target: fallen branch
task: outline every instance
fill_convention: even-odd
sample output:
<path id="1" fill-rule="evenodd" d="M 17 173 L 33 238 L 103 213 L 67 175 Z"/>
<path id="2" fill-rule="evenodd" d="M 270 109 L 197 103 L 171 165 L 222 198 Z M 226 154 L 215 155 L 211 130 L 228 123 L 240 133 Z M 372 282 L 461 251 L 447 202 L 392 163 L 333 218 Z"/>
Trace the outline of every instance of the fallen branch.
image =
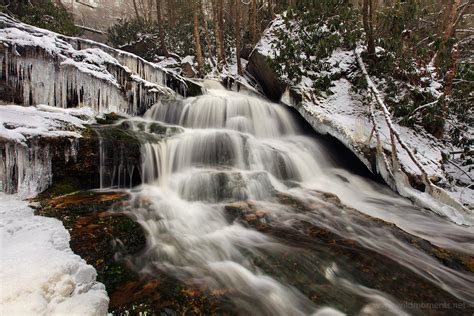
<path id="1" fill-rule="evenodd" d="M 369 103 L 370 117 L 372 122 L 374 126 L 372 130 L 375 134 L 377 143 L 377 152 L 382 156 L 385 168 L 389 174 L 392 179 L 394 179 L 394 176 L 391 168 L 390 167 L 387 157 L 383 149 L 383 146 L 380 135 L 380 129 L 376 122 L 376 118 L 375 117 L 373 103 L 371 102 Z M 369 140 L 369 147 L 370 145 L 370 138 Z"/>
<path id="2" fill-rule="evenodd" d="M 103 35 L 107 35 L 107 33 L 96 29 L 85 26 L 79 25 L 76 24 L 75 26 L 83 30 L 89 31 L 95 33 Z"/>
<path id="3" fill-rule="evenodd" d="M 465 175 L 470 179 L 470 181 L 474 182 L 474 179 L 472 178 L 471 177 L 468 173 L 459 166 L 453 162 L 449 160 L 447 161 L 458 169 Z"/>
<path id="4" fill-rule="evenodd" d="M 422 178 L 425 183 L 427 189 L 429 192 L 432 188 L 432 184 L 430 180 L 426 171 L 416 158 L 414 154 L 401 138 L 399 132 L 395 128 L 392 122 L 390 113 L 383 101 L 377 88 L 371 79 L 363 62 L 360 54 L 361 50 L 356 48 L 356 57 L 360 68 L 368 84 L 369 90 L 374 97 L 383 112 L 385 120 L 387 124 L 391 134 L 392 142 L 392 148 L 396 150 L 396 143 L 395 145 L 392 137 L 394 137 L 405 151 L 406 151 L 410 158 L 414 163 L 420 170 L 422 174 Z M 397 155 L 394 152 L 393 155 Z"/>
<path id="5" fill-rule="evenodd" d="M 380 93 L 371 79 L 363 62 L 361 55 L 362 48 L 356 48 L 355 54 L 358 64 L 368 84 L 369 91 L 374 97 L 383 112 L 385 121 L 390 131 L 390 138 L 392 149 L 392 155 L 393 163 L 391 169 L 385 156 L 384 163 L 395 184 L 398 192 L 404 196 L 409 197 L 422 206 L 429 208 L 439 214 L 446 216 L 447 212 L 455 215 L 455 222 L 461 224 L 471 223 L 465 218 L 465 214 L 471 214 L 468 209 L 459 202 L 454 199 L 443 189 L 433 184 L 429 178 L 427 173 L 412 151 L 406 144 L 401 137 L 399 133 L 395 128 L 392 122 L 390 113 L 383 101 Z M 401 180 L 400 176 L 406 179 L 406 175 L 402 170 L 398 156 L 395 139 L 399 144 L 405 150 L 412 161 L 419 169 L 422 175 L 422 179 L 425 184 L 425 192 L 434 200 L 428 201 L 414 193 L 408 181 L 405 186 L 398 181 L 407 181 Z M 371 104 L 368 104 L 371 112 L 371 118 L 378 133 L 378 128 L 376 124 L 375 115 Z M 452 208 L 446 211 L 446 206 Z M 459 213 L 453 213 L 456 209 Z M 392 183 L 386 182 L 390 185 Z"/>

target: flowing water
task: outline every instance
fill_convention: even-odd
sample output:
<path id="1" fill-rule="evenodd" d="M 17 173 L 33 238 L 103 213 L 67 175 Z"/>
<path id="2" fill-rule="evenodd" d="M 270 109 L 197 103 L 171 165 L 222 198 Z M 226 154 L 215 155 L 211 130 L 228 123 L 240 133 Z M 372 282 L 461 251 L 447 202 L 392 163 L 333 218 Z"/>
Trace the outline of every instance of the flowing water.
<path id="1" fill-rule="evenodd" d="M 133 262 L 141 272 L 153 275 L 157 271 L 167 273 L 186 283 L 199 287 L 206 291 L 223 293 L 229 308 L 238 314 L 267 315 L 324 315 L 340 313 L 398 315 L 420 311 L 418 305 L 408 306 L 402 302 L 428 303 L 457 302 L 460 308 L 470 308 L 474 300 L 474 275 L 464 268 L 442 262 L 432 254 L 434 245 L 448 249 L 468 258 L 474 251 L 474 235 L 471 228 L 458 226 L 425 210 L 414 207 L 408 200 L 399 197 L 383 185 L 341 167 L 326 143 L 312 136 L 305 135 L 289 110 L 258 98 L 218 89 L 212 89 L 204 96 L 157 104 L 139 122 L 158 123 L 174 132 L 158 141 L 147 141 L 142 144 L 142 185 L 133 189 L 129 212 L 144 228 L 147 234 L 147 249 Z"/>

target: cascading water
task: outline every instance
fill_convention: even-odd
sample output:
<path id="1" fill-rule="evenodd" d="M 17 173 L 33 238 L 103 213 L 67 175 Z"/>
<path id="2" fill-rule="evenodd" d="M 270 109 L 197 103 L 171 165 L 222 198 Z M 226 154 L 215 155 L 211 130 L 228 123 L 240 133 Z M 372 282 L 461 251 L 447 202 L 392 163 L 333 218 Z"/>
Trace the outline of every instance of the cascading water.
<path id="1" fill-rule="evenodd" d="M 357 282 L 361 279 L 351 276 L 351 267 L 331 251 L 283 240 L 277 233 L 304 234 L 304 225 L 317 225 L 336 235 L 353 240 L 372 253 L 389 257 L 389 266 L 396 263 L 414 275 L 463 302 L 474 303 L 472 288 L 474 275 L 448 267 L 405 240 L 406 232 L 440 246 L 469 255 L 474 250 L 473 233 L 469 228 L 455 225 L 428 212 L 416 208 L 381 185 L 339 168 L 331 159 L 325 146 L 316 139 L 302 135 L 295 120 L 285 108 L 256 98 L 222 90 L 211 89 L 205 96 L 156 105 L 145 114 L 145 121 L 179 126 L 180 132 L 156 142 L 143 142 L 142 147 L 142 167 L 143 185 L 133 191 L 129 212 L 147 231 L 147 250 L 134 262 L 142 272 L 153 274 L 158 270 L 172 275 L 183 281 L 211 291 L 217 290 L 228 292 L 227 298 L 233 310 L 240 314 L 294 315 L 336 313 L 336 309 L 356 314 L 404 314 L 403 308 L 396 299 L 381 290 Z M 238 221 L 229 209 L 236 210 L 270 231 L 269 235 L 248 227 L 245 221 Z M 393 226 L 373 222 L 366 214 L 394 223 L 403 230 L 403 234 L 393 233 Z M 355 207 L 358 211 L 345 207 L 334 198 L 325 199 L 322 192 L 333 192 L 348 206 Z M 325 294 L 324 304 L 314 304 L 314 298 Z M 306 207 L 285 203 L 284 199 L 294 199 Z M 286 268 L 273 262 L 276 257 L 288 263 Z M 322 308 L 317 305 L 332 305 L 335 309 Z M 310 283 L 303 285 L 303 278 Z"/>

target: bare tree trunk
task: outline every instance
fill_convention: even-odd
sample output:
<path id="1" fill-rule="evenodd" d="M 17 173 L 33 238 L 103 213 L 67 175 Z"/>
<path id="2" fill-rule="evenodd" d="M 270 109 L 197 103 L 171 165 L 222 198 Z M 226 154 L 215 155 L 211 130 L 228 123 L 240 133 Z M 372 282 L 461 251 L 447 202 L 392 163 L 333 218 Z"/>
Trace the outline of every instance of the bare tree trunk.
<path id="1" fill-rule="evenodd" d="M 175 18 L 174 11 L 175 1 L 173 0 L 168 0 L 167 2 L 168 20 L 168 26 L 170 30 L 174 28 L 175 24 Z"/>
<path id="2" fill-rule="evenodd" d="M 166 47 L 165 38 L 165 33 L 163 25 L 162 12 L 162 0 L 156 0 L 157 20 L 159 29 L 160 37 L 160 46 L 163 55 L 168 57 L 170 55 L 169 54 Z"/>
<path id="3" fill-rule="evenodd" d="M 148 0 L 147 5 L 147 12 L 148 20 L 150 23 L 153 22 L 153 11 L 154 1 L 152 0 Z"/>
<path id="4" fill-rule="evenodd" d="M 221 64 L 220 69 L 222 69 L 222 66 L 226 64 L 225 55 L 224 34 L 223 10 L 223 0 L 217 0 L 217 23 L 218 31 L 216 35 L 217 35 L 218 39 L 218 53 L 220 64 Z"/>
<path id="5" fill-rule="evenodd" d="M 213 51 L 209 33 L 208 29 L 207 16 L 205 10 L 205 3 L 203 2 L 201 6 L 201 14 L 203 18 L 203 25 L 205 37 L 206 45 L 210 60 L 214 68 L 216 66 L 214 58 L 214 53 Z"/>
<path id="6" fill-rule="evenodd" d="M 257 32 L 256 28 L 257 20 L 257 15 L 256 0 L 251 0 L 250 3 L 249 22 L 250 40 L 251 38 L 252 45 L 256 43 L 257 39 Z"/>
<path id="7" fill-rule="evenodd" d="M 451 6 L 449 15 L 447 23 L 444 34 L 444 39 L 447 40 L 451 37 L 454 36 L 456 18 L 458 13 L 459 8 L 461 4 L 461 0 L 453 0 Z"/>
<path id="8" fill-rule="evenodd" d="M 149 12 L 147 4 L 145 0 L 140 0 L 139 3 L 139 5 L 140 9 L 139 9 L 142 13 L 142 17 L 145 23 L 145 24 L 149 22 L 148 17 Z"/>
<path id="9" fill-rule="evenodd" d="M 142 22 L 139 12 L 136 0 L 133 0 L 134 11 L 135 11 L 137 21 L 141 24 Z"/>
<path id="10" fill-rule="evenodd" d="M 236 47 L 236 54 L 237 64 L 238 74 L 242 76 L 242 67 L 240 55 L 241 47 L 241 42 L 240 44 L 241 38 L 240 32 L 241 30 L 241 18 L 240 1 L 242 0 L 236 0 L 234 1 L 235 9 L 235 27 Z"/>
<path id="11" fill-rule="evenodd" d="M 270 15 L 272 20 L 275 19 L 275 15 L 274 8 L 273 0 L 268 0 L 268 3 Z"/>
<path id="12" fill-rule="evenodd" d="M 193 19 L 194 25 L 193 29 L 195 44 L 196 58 L 198 65 L 198 71 L 201 75 L 203 68 L 203 62 L 201 45 L 200 41 L 199 22 L 199 9 L 200 5 L 199 4 L 200 0 L 193 0 L 195 1 L 193 7 Z"/>
<path id="13" fill-rule="evenodd" d="M 363 0 L 363 25 L 367 38 L 367 47 L 368 55 L 371 59 L 375 57 L 375 46 L 373 30 L 373 0 Z"/>
<path id="14" fill-rule="evenodd" d="M 474 2 L 471 0 L 467 1 L 461 9 L 461 0 L 452 0 L 449 10 L 449 14 L 444 29 L 443 39 L 439 49 L 436 55 L 436 61 L 435 61 L 440 77 L 443 77 L 441 72 L 445 73 L 444 93 L 447 97 L 451 94 L 453 81 L 455 77 L 457 58 L 458 58 L 457 45 L 450 47 L 449 42 L 450 39 L 455 36 L 456 27 L 462 19 L 462 17 L 466 11 L 467 7 L 471 5 Z M 446 60 L 447 68 L 443 70 L 441 66 L 443 59 Z M 447 113 L 448 108 L 444 110 Z"/>

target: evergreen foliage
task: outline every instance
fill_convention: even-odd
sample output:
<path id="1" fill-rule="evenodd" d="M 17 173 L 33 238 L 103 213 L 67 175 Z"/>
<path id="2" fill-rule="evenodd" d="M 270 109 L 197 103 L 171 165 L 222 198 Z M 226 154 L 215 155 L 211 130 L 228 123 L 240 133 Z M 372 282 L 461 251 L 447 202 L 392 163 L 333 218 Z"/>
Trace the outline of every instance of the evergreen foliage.
<path id="1" fill-rule="evenodd" d="M 305 0 L 307 1 L 299 1 L 295 8 L 290 8 L 284 16 L 284 27 L 277 31 L 279 53 L 269 61 L 278 74 L 292 84 L 298 84 L 304 76 L 312 80 L 315 91 L 328 91 L 332 77 L 319 75 L 329 66 L 319 61 L 328 57 L 338 48 L 354 49 L 362 34 L 358 14 L 348 1 L 323 0 L 319 1 Z"/>
<path id="2" fill-rule="evenodd" d="M 55 32 L 70 36 L 74 36 L 80 34 L 80 29 L 75 26 L 73 17 L 64 7 L 55 5 L 51 0 L 0 0 L 0 11 L 10 14 L 17 18 L 23 22 L 29 24 Z"/>

